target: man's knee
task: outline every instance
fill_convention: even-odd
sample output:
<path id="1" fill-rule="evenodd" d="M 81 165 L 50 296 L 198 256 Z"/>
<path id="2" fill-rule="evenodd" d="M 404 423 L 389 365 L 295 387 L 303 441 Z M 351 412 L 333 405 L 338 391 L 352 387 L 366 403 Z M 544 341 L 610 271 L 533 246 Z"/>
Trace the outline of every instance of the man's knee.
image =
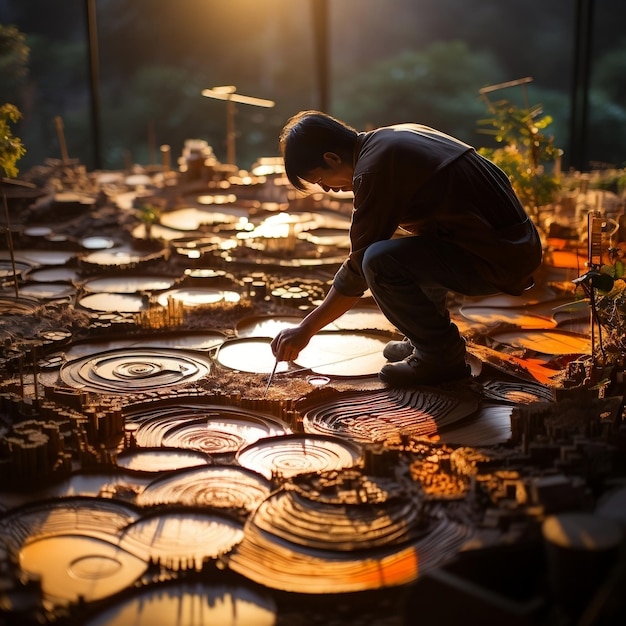
<path id="1" fill-rule="evenodd" d="M 389 242 L 385 240 L 372 243 L 365 252 L 363 257 L 362 264 L 363 273 L 368 281 L 374 276 L 378 274 L 383 270 L 389 268 L 390 263 L 388 247 L 386 244 Z"/>
<path id="2" fill-rule="evenodd" d="M 400 280 L 404 277 L 409 278 L 417 284 L 429 280 L 430 274 L 428 269 L 431 264 L 427 262 L 429 255 L 425 251 L 429 248 L 421 237 L 406 237 L 397 239 L 379 241 L 370 245 L 365 252 L 362 262 L 363 273 L 368 281 L 374 276 L 385 277 L 389 280 Z"/>

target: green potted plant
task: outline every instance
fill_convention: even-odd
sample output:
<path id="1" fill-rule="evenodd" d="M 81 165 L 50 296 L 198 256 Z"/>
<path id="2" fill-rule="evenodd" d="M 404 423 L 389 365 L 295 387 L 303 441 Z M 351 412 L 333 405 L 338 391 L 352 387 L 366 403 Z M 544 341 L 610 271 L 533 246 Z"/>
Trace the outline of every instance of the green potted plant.
<path id="1" fill-rule="evenodd" d="M 561 188 L 559 177 L 558 164 L 562 151 L 554 145 L 554 137 L 544 134 L 545 129 L 552 123 L 552 118 L 544 114 L 540 105 L 525 108 L 521 108 L 507 100 L 503 100 L 493 103 L 487 99 L 488 107 L 493 116 L 479 121 L 480 126 L 493 128 L 480 128 L 479 132 L 492 135 L 497 143 L 503 146 L 496 148 L 481 147 L 478 152 L 493 161 L 509 175 L 514 189 L 536 225 L 540 229 L 539 216 L 540 207 L 550 204 L 555 200 Z"/>

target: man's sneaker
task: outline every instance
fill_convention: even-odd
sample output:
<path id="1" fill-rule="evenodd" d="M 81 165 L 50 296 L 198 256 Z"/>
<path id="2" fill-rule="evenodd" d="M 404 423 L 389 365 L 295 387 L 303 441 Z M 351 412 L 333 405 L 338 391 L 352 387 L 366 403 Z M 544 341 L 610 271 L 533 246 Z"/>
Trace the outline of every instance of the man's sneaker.
<path id="1" fill-rule="evenodd" d="M 407 337 L 400 341 L 392 341 L 388 342 L 383 350 L 383 355 L 388 361 L 393 362 L 402 361 L 413 353 L 414 347 Z"/>
<path id="2" fill-rule="evenodd" d="M 440 363 L 430 363 L 422 361 L 414 354 L 398 362 L 389 363 L 382 367 L 379 373 L 379 379 L 392 387 L 409 388 L 424 385 L 437 385 L 469 378 L 471 374 L 471 367 L 464 361 L 451 364 L 444 361 Z"/>

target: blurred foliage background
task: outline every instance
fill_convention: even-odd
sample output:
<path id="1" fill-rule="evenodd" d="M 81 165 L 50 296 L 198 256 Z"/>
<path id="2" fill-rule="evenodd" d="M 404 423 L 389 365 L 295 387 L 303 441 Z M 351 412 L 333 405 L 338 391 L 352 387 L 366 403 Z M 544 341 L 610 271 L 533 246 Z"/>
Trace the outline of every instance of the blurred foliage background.
<path id="1" fill-rule="evenodd" d="M 259 157 L 277 155 L 277 134 L 288 117 L 300 110 L 319 107 L 312 0 L 179 0 L 165 3 L 154 0 L 94 0 L 97 18 L 98 73 L 102 168 L 121 169 L 129 162 L 147 165 L 158 161 L 158 145 L 169 144 L 178 157 L 187 138 L 206 139 L 222 162 L 226 156 L 226 103 L 201 97 L 202 88 L 235 84 L 239 93 L 276 101 L 276 107 L 267 109 L 237 104 L 237 165 L 246 169 Z M 527 93 L 530 105 L 542 104 L 542 113 L 553 120 L 547 132 L 565 152 L 562 164 L 566 166 L 575 37 L 575 1 L 563 0 L 328 0 L 329 111 L 360 129 L 397 122 L 416 121 L 434 126 L 477 146 L 489 146 L 490 137 L 479 133 L 478 121 L 489 113 L 478 92 L 482 87 L 529 76 L 533 78 Z M 69 156 L 94 166 L 86 0 L 0 0 L 0 104 L 10 102 L 23 113 L 15 131 L 28 151 L 20 162 L 20 171 L 61 154 L 54 119 L 62 117 Z M 623 168 L 626 160 L 626 3 L 622 0 L 596 0 L 594 9 L 591 52 L 590 105 L 586 158 L 589 169 L 601 163 Z M 512 88 L 501 95 L 514 102 L 522 93 Z"/>

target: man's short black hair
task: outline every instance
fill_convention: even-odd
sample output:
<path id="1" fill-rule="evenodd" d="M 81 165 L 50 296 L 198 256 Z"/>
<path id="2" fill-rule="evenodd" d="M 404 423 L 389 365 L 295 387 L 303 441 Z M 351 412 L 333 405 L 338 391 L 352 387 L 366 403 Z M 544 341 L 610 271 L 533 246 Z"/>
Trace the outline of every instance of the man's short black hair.
<path id="1" fill-rule="evenodd" d="M 282 130 L 279 139 L 281 152 L 284 160 L 286 175 L 293 186 L 303 192 L 307 187 L 304 177 L 314 169 L 327 167 L 323 157 L 326 152 L 334 152 L 343 160 L 352 164 L 354 147 L 358 132 L 347 124 L 323 112 L 312 110 L 307 110 L 298 113 L 290 118 Z"/>

